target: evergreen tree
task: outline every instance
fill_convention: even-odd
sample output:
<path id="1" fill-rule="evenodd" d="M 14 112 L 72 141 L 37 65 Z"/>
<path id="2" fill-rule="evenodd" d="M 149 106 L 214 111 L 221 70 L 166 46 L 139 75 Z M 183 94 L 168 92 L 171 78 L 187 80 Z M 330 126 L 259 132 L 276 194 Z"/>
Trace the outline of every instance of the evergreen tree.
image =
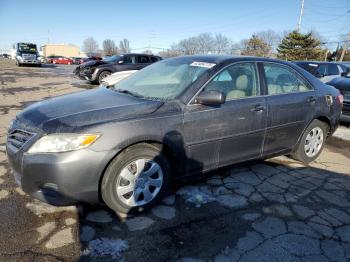
<path id="1" fill-rule="evenodd" d="M 292 31 L 292 32 L 285 36 L 280 44 L 277 49 L 278 54 L 277 55 L 278 58 L 286 60 L 323 60 L 324 52 L 321 47 L 321 42 L 317 39 L 312 36 L 312 33 L 302 34 L 296 31 Z"/>

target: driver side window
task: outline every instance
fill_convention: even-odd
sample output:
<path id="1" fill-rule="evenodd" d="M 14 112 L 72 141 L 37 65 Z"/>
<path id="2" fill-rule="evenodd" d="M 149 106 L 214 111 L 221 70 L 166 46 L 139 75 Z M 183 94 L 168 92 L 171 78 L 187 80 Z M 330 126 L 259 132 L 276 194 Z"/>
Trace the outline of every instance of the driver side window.
<path id="1" fill-rule="evenodd" d="M 213 79 L 207 85 L 204 89 L 206 91 L 218 91 L 222 93 L 226 96 L 226 101 L 260 95 L 259 84 L 258 86 L 256 67 L 254 63 L 237 63 L 239 64 L 234 64 L 228 67 L 222 71 Z"/>

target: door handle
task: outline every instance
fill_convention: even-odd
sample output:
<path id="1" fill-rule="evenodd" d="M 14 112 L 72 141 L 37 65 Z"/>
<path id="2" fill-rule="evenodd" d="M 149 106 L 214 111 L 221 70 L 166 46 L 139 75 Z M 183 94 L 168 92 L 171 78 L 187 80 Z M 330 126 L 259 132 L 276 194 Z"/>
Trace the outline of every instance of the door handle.
<path id="1" fill-rule="evenodd" d="M 264 110 L 265 110 L 265 106 L 259 105 L 257 105 L 249 110 L 252 112 L 260 112 Z"/>
<path id="2" fill-rule="evenodd" d="M 316 98 L 312 96 L 313 97 L 309 97 L 307 100 L 308 103 L 312 103 L 313 104 L 316 102 Z"/>

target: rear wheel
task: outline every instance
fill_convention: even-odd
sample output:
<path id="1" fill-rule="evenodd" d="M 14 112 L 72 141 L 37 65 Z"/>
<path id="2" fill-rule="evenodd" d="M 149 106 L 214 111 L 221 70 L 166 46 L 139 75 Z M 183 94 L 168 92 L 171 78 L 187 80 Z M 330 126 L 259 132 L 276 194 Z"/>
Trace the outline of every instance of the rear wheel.
<path id="1" fill-rule="evenodd" d="M 110 74 L 111 76 L 111 72 L 107 71 L 102 71 L 99 75 L 98 80 L 99 84 L 101 84 L 103 79 L 109 76 Z"/>
<path id="2" fill-rule="evenodd" d="M 110 164 L 107 169 L 102 180 L 101 187 L 102 198 L 110 208 L 119 213 L 134 213 L 141 212 L 150 208 L 155 205 L 164 194 L 169 186 L 170 180 L 170 165 L 165 155 L 155 146 L 148 144 L 139 144 L 128 148 L 117 156 Z"/>
<path id="3" fill-rule="evenodd" d="M 308 127 L 305 131 L 295 151 L 292 155 L 293 158 L 302 162 L 305 164 L 308 164 L 316 159 L 321 153 L 325 143 L 329 130 L 329 125 L 323 122 L 318 120 L 314 120 Z"/>

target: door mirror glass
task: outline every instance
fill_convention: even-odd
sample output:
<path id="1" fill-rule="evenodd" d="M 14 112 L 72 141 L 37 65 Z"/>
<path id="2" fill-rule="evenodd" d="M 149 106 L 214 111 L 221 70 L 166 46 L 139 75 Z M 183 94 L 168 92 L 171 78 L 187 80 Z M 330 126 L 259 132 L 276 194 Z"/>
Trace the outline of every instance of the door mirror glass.
<path id="1" fill-rule="evenodd" d="M 224 103 L 225 101 L 225 97 L 223 93 L 214 90 L 210 90 L 208 91 L 204 91 L 196 98 L 195 102 L 200 104 L 207 105 L 219 105 Z"/>
<path id="2" fill-rule="evenodd" d="M 124 62 L 125 61 L 122 60 L 118 61 L 118 64 L 123 64 Z"/>

